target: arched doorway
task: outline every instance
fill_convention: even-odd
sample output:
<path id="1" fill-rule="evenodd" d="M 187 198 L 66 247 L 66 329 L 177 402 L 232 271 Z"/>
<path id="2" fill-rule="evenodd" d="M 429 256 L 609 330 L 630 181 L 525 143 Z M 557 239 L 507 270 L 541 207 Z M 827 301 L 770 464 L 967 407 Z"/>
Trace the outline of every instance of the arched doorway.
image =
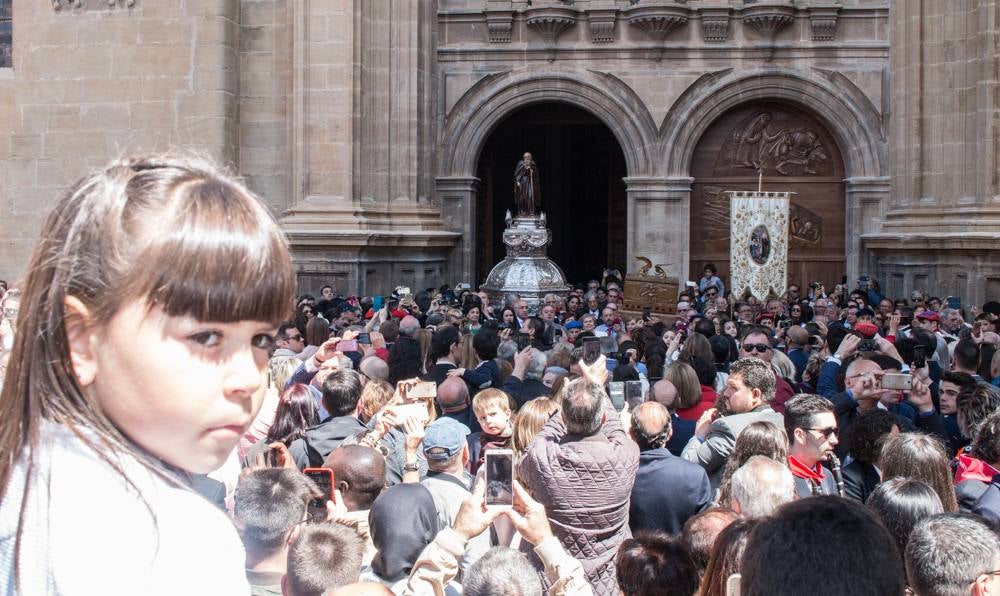
<path id="1" fill-rule="evenodd" d="M 693 154 L 691 173 L 695 179 L 692 187 L 690 209 L 690 269 L 692 277 L 697 277 L 706 263 L 714 263 L 728 284 L 730 208 L 726 190 L 756 190 L 758 185 L 757 167 L 763 167 L 764 190 L 794 192 L 791 203 L 791 241 L 789 245 L 788 281 L 803 286 L 818 280 L 831 289 L 845 275 L 845 212 L 844 165 L 840 150 L 827 128 L 815 117 L 792 105 L 773 102 L 757 102 L 740 106 L 723 114 L 703 134 Z"/>
<path id="2" fill-rule="evenodd" d="M 610 265 L 624 270 L 626 222 L 626 165 L 623 153 L 611 130 L 591 113 L 565 103 L 542 103 L 529 106 L 512 113 L 492 131 L 479 156 L 477 174 L 481 182 L 476 211 L 476 268 L 478 283 L 482 283 L 494 265 L 505 256 L 502 235 L 506 210 L 513 210 L 513 171 L 523 152 L 531 152 L 538 165 L 541 178 L 541 205 L 553 234 L 548 256 L 559 265 L 570 282 L 585 281 L 591 277 L 599 277 L 603 268 Z"/>

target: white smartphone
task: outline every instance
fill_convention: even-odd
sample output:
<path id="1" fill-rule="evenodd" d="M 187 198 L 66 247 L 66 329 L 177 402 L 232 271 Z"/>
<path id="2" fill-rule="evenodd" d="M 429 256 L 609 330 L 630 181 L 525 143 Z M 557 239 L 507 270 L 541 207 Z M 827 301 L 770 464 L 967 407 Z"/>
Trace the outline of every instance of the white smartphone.
<path id="1" fill-rule="evenodd" d="M 416 417 L 420 422 L 425 423 L 429 421 L 429 414 L 427 406 L 423 403 L 418 403 L 394 405 L 390 407 L 396 418 L 400 423 L 407 418 L 411 417 Z"/>
<path id="2" fill-rule="evenodd" d="M 489 449 L 485 451 L 486 484 L 486 504 L 488 508 L 510 508 L 513 504 L 513 451 L 509 449 Z"/>

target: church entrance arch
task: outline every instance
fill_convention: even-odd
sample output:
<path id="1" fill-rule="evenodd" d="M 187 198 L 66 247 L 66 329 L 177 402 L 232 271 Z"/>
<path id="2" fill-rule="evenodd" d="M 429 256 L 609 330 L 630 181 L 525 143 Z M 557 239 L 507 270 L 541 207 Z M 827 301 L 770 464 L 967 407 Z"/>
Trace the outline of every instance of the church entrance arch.
<path id="1" fill-rule="evenodd" d="M 622 149 L 611 130 L 591 112 L 566 103 L 544 102 L 527 106 L 511 113 L 491 131 L 479 155 L 476 176 L 480 181 L 476 209 L 476 263 L 477 283 L 482 283 L 494 265 L 506 256 L 502 239 L 505 211 L 514 212 L 513 177 L 515 166 L 525 152 L 530 152 L 538 165 L 540 176 L 541 209 L 553 234 L 548 256 L 561 267 L 570 282 L 585 281 L 592 277 L 600 277 L 603 267 L 612 266 L 624 270 L 626 258 L 626 161 Z"/>
<path id="2" fill-rule="evenodd" d="M 803 287 L 818 280 L 832 289 L 845 273 L 845 167 L 841 152 L 831 133 L 815 116 L 793 105 L 772 101 L 759 101 L 734 107 L 719 117 L 708 127 L 695 148 L 691 164 L 692 186 L 690 206 L 690 270 L 693 277 L 698 276 L 706 263 L 715 263 L 724 279 L 728 279 L 729 267 L 730 206 L 725 190 L 757 190 L 759 169 L 763 170 L 764 191 L 794 191 L 791 201 L 788 281 Z"/>

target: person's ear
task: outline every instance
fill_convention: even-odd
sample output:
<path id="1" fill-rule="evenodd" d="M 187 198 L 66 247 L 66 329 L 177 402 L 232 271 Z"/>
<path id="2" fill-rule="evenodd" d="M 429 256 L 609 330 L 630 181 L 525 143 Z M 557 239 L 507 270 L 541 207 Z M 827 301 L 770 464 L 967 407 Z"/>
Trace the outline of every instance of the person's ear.
<path id="1" fill-rule="evenodd" d="M 91 385 L 95 380 L 97 371 L 96 352 L 97 338 L 92 314 L 89 308 L 77 297 L 67 295 L 64 299 L 64 321 L 69 349 L 70 361 L 79 384 L 83 387 Z"/>
<path id="2" fill-rule="evenodd" d="M 348 482 L 341 480 L 336 483 L 335 489 L 340 491 L 342 495 L 348 493 L 350 488 Z"/>
<path id="3" fill-rule="evenodd" d="M 762 391 L 758 388 L 752 388 L 751 391 L 752 397 L 757 401 L 762 401 Z"/>

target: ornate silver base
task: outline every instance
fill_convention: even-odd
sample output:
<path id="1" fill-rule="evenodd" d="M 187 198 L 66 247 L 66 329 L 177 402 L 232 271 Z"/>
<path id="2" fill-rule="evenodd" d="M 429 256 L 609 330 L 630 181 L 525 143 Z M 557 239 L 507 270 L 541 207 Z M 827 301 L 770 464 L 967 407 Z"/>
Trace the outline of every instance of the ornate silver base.
<path id="1" fill-rule="evenodd" d="M 565 293 L 570 289 L 559 266 L 546 257 L 546 249 L 551 241 L 551 231 L 545 225 L 545 215 L 515 218 L 503 232 L 503 240 L 507 248 L 507 257 L 493 268 L 481 289 L 489 295 L 491 303 L 496 305 L 511 304 L 520 299 L 527 301 L 530 314 L 536 314 L 540 309 L 545 295 L 549 293 Z"/>

